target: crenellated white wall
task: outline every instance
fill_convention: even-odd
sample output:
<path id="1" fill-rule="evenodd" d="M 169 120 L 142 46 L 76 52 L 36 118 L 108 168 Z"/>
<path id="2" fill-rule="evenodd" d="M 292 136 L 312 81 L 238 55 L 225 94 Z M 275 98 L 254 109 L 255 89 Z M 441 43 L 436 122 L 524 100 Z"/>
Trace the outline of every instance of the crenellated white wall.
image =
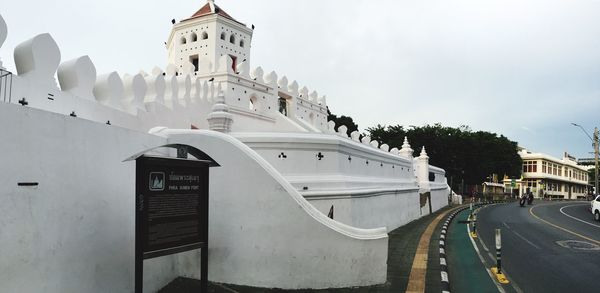
<path id="1" fill-rule="evenodd" d="M 197 72 L 185 62 L 134 74 L 98 73 L 88 55 L 61 62 L 60 48 L 49 34 L 41 34 L 21 43 L 14 51 L 17 72 L 13 77 L 11 103 L 0 103 L 0 122 L 8 127 L 0 135 L 2 159 L 12 168 L 0 169 L 0 226 L 0 247 L 10 247 L 0 251 L 0 284 L 12 291 L 37 292 L 130 292 L 133 278 L 133 197 L 134 179 L 133 164 L 120 162 L 128 155 L 169 142 L 190 144 L 206 152 L 222 165 L 211 171 L 211 234 L 209 278 L 214 281 L 244 285 L 293 289 L 359 286 L 384 283 L 387 271 L 387 231 L 430 213 L 446 205 L 448 190 L 443 169 L 429 165 L 425 155 L 415 158 L 407 140 L 400 151 L 366 137 L 360 140 L 357 130 L 347 137 L 345 125 L 335 130 L 332 121 L 327 122 L 326 97 L 273 71 L 266 73 L 260 66 L 250 70 L 249 62 L 239 62 L 235 71 L 229 56 L 200 60 Z M 147 261 L 146 289 L 155 291 L 180 274 L 197 278 L 196 251 L 188 254 Z M 37 188 L 19 188 L 15 181 L 40 181 Z M 0 47 L 6 37 L 7 27 L 0 15 Z M 279 98 L 287 102 L 287 116 L 279 112 Z M 190 128 L 215 129 L 226 133 L 185 130 Z M 335 206 L 334 221 L 325 217 L 331 206 Z M 426 205 L 422 205 L 422 194 L 432 192 Z M 435 180 L 429 182 L 429 171 L 435 174 Z"/>
<path id="2" fill-rule="evenodd" d="M 206 119 L 218 94 L 222 92 L 234 118 L 233 130 L 238 132 L 253 131 L 290 132 L 322 132 L 327 130 L 325 97 L 318 98 L 316 92 L 309 95 L 306 86 L 299 92 L 295 81 L 288 87 L 285 77 L 279 80 L 275 71 L 265 74 L 259 66 L 251 72 L 244 71 L 246 66 L 241 63 L 239 72 L 234 72 L 231 67 L 232 61 L 229 56 L 222 56 L 214 69 L 208 64 L 201 63 L 199 72 L 179 70 L 175 65 L 168 65 L 165 71 L 156 66 L 150 74 L 142 71 L 138 74 L 121 76 L 116 72 L 97 74 L 93 63 L 88 56 L 83 56 L 60 63 L 61 55 L 58 46 L 49 34 L 41 34 L 20 44 L 15 50 L 15 61 L 18 72 L 13 85 L 12 102 L 17 103 L 22 97 L 28 102 L 28 106 L 66 115 L 73 114 L 80 118 L 116 125 L 136 130 L 146 131 L 157 125 L 179 128 L 208 128 Z M 289 101 L 287 117 L 279 113 L 279 96 L 285 96 Z"/>

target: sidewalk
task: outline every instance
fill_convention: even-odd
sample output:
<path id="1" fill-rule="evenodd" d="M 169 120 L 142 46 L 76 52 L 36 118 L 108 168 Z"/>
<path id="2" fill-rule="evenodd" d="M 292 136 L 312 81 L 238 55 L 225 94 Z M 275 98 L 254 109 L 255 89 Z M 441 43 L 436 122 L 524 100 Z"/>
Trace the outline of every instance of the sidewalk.
<path id="1" fill-rule="evenodd" d="M 467 209 L 457 215 L 450 225 L 446 244 L 448 267 L 451 290 L 453 292 L 498 292 L 498 289 L 488 274 L 485 267 L 481 262 L 473 246 L 467 231 L 466 223 L 458 223 L 461 221 L 466 221 L 470 211 Z"/>
<path id="2" fill-rule="evenodd" d="M 208 291 L 217 293 L 246 292 L 331 292 L 339 293 L 362 292 L 405 292 L 408 284 L 413 262 L 421 236 L 428 226 L 438 215 L 451 209 L 451 207 L 446 207 L 432 214 L 416 220 L 394 230 L 389 233 L 387 283 L 380 285 L 367 287 L 312 290 L 289 290 L 258 288 L 211 283 Z M 438 251 L 439 233 L 443 220 L 436 225 L 429 244 L 429 257 L 427 262 L 426 279 L 426 287 L 425 292 L 440 292 L 441 283 Z M 199 281 L 183 278 L 178 278 L 159 291 L 159 293 L 175 293 L 198 292 L 199 285 Z"/>

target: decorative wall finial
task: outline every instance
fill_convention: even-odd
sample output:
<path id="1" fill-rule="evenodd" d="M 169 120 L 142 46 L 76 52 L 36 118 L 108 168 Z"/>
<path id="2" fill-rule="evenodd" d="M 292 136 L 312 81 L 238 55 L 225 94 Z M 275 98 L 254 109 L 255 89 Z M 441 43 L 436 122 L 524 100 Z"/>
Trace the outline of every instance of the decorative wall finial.
<path id="1" fill-rule="evenodd" d="M 405 135 L 404 141 L 402 147 L 403 148 L 409 148 L 411 147 L 406 136 Z"/>
<path id="2" fill-rule="evenodd" d="M 229 113 L 229 108 L 225 101 L 225 97 L 221 90 L 220 93 L 217 97 L 215 103 L 212 108 L 212 112 L 208 116 L 209 129 L 225 133 L 229 133 L 231 130 L 231 126 L 233 122 L 232 114 Z"/>
<path id="3" fill-rule="evenodd" d="M 424 158 L 428 158 L 428 156 L 426 152 L 425 148 L 423 145 L 420 155 L 420 157 Z"/>
<path id="4" fill-rule="evenodd" d="M 413 154 L 413 150 L 410 145 L 406 136 L 405 136 L 403 144 L 401 149 L 399 152 L 400 156 L 402 156 L 406 158 L 412 158 Z"/>

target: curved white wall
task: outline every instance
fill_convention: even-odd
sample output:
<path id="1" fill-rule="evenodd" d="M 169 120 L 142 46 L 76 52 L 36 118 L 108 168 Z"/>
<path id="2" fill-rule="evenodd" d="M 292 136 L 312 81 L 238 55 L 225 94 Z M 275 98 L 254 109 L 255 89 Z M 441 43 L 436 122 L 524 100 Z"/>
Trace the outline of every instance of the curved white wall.
<path id="1" fill-rule="evenodd" d="M 211 209 L 209 279 L 214 281 L 263 287 L 273 287 L 290 289 L 305 288 L 324 288 L 371 285 L 385 283 L 387 270 L 387 236 L 385 229 L 369 230 L 356 229 L 329 219 L 311 205 L 265 160 L 247 146 L 230 136 L 210 131 L 168 130 L 159 134 L 168 135 L 169 143 L 189 144 L 204 151 L 223 167 L 211 168 L 210 199 Z"/>

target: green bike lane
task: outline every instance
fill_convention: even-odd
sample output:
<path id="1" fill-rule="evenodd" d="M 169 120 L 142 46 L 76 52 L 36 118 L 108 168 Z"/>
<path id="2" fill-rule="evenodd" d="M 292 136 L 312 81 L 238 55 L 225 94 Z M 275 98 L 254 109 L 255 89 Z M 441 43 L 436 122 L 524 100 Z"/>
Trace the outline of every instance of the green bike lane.
<path id="1" fill-rule="evenodd" d="M 499 292 L 498 288 L 490 276 L 474 248 L 467 230 L 467 224 L 459 222 L 467 220 L 469 213 L 468 209 L 458 214 L 451 223 L 448 232 L 446 244 L 446 253 L 451 291 L 454 292 Z"/>

